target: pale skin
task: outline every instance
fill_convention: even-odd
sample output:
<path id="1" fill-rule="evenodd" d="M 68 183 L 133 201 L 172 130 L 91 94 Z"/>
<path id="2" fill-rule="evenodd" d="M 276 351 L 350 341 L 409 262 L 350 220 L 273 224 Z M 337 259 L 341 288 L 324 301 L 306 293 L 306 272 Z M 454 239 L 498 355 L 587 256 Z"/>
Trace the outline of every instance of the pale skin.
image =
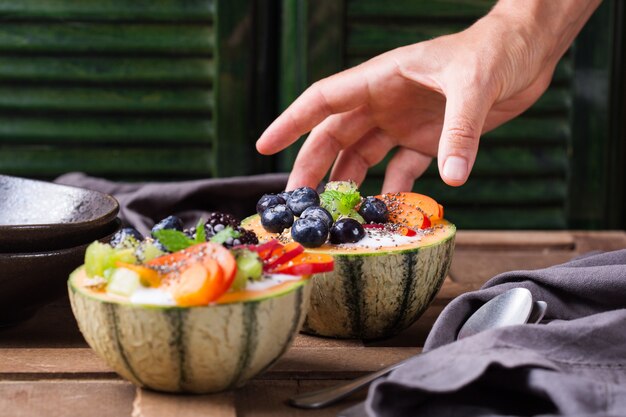
<path id="1" fill-rule="evenodd" d="M 515 117 L 532 105 L 548 87 L 557 62 L 602 0 L 500 0 L 490 13 L 462 32 L 399 48 L 380 55 L 360 65 L 314 83 L 269 126 L 257 142 L 257 150 L 264 155 L 273 154 L 289 146 L 302 135 L 311 132 L 298 154 L 289 178 L 287 191 L 302 186 L 315 187 L 331 169 L 330 179 L 363 181 L 369 167 L 378 163 L 395 147 L 397 151 L 387 167 L 382 192 L 409 191 L 436 156 L 441 179 L 450 186 L 460 186 L 467 181 L 475 161 L 481 135 Z"/>

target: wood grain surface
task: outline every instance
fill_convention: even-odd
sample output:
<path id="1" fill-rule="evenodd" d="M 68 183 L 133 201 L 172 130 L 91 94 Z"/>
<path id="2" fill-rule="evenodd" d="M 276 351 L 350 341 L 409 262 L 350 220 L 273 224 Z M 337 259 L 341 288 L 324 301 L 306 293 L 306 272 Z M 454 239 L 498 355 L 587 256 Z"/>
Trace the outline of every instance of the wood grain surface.
<path id="1" fill-rule="evenodd" d="M 376 370 L 420 352 L 429 330 L 444 307 L 458 295 L 477 289 L 493 275 L 513 269 L 533 269 L 564 262 L 589 250 L 612 250 L 626 248 L 626 232 L 496 232 L 466 231 L 459 233 L 451 271 L 436 299 L 416 323 L 395 337 L 379 341 L 341 340 L 314 337 L 302 334 L 297 337 L 291 349 L 272 367 L 239 390 L 212 395 L 167 395 L 137 388 L 119 377 L 87 346 L 79 332 L 66 299 L 61 299 L 43 308 L 33 319 L 16 326 L 0 330 L 0 416 L 22 417 L 31 416 L 130 416 L 134 417 L 197 416 L 239 417 L 246 416 L 305 416 L 310 417 L 331 416 L 365 398 L 366 392 L 360 392 L 335 406 L 314 411 L 291 408 L 284 402 L 292 395 L 326 387 Z"/>

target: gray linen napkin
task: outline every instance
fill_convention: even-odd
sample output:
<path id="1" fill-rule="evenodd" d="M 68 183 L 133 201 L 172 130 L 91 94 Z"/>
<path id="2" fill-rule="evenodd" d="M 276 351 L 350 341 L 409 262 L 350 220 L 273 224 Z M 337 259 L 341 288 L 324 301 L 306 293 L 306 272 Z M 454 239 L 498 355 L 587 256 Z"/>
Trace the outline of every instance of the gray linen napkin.
<path id="1" fill-rule="evenodd" d="M 462 295 L 449 304 L 438 318 L 426 342 L 424 352 L 386 378 L 373 383 L 366 402 L 341 415 L 398 416 L 504 416 L 553 415 L 584 416 L 626 416 L 626 299 L 626 250 L 590 255 L 563 264 L 541 270 L 508 272 L 494 277 L 478 291 Z M 548 301 L 548 310 L 543 324 L 514 326 L 490 330 L 458 341 L 454 340 L 465 319 L 485 302 L 513 287 L 523 287 L 530 290 L 534 299 Z"/>
<path id="2" fill-rule="evenodd" d="M 120 218 L 128 225 L 134 226 L 143 234 L 147 234 L 154 223 L 170 215 L 176 215 L 182 218 L 187 227 L 194 226 L 200 216 L 215 211 L 230 213 L 240 219 L 255 213 L 256 202 L 263 193 L 274 193 L 284 190 L 289 174 L 265 174 L 261 175 L 171 182 L 121 183 L 88 176 L 82 173 L 69 173 L 55 179 L 57 183 L 90 189 L 113 195 L 120 203 Z"/>

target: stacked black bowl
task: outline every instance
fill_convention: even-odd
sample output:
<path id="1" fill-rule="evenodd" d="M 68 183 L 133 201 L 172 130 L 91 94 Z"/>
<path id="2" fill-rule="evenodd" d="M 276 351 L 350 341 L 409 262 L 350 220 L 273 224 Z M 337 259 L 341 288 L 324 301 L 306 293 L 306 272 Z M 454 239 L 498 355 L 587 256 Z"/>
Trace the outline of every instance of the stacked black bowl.
<path id="1" fill-rule="evenodd" d="M 0 327 L 13 324 L 31 316 L 38 308 L 65 293 L 67 279 L 71 271 L 83 263 L 86 247 L 95 240 L 107 241 L 121 227 L 118 217 L 119 205 L 113 197 L 99 192 L 40 181 L 0 175 Z"/>

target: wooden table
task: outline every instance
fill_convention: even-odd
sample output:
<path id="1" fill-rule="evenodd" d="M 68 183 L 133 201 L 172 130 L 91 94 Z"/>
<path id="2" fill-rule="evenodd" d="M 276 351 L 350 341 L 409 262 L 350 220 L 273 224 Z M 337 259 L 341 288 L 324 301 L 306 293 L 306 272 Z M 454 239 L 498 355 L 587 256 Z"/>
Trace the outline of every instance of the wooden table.
<path id="1" fill-rule="evenodd" d="M 311 411 L 291 408 L 284 403 L 285 399 L 294 394 L 324 387 L 373 371 L 418 353 L 435 319 L 448 302 L 461 293 L 476 289 L 486 280 L 498 273 L 514 269 L 534 269 L 566 261 L 576 255 L 592 250 L 610 250 L 626 248 L 626 232 L 481 232 L 465 231 L 458 234 L 453 264 L 448 278 L 436 299 L 419 321 L 396 337 L 379 342 L 339 341 L 300 335 L 291 349 L 275 366 L 238 391 L 213 395 L 197 396 L 166 395 L 139 389 L 121 379 L 98 358 L 85 343 L 77 328 L 66 299 L 62 299 L 42 309 L 36 317 L 18 326 L 0 331 L 0 416 L 131 416 L 135 417 L 170 416 L 330 416 L 364 398 L 365 393 L 358 394 L 336 406 L 327 409 Z"/>

